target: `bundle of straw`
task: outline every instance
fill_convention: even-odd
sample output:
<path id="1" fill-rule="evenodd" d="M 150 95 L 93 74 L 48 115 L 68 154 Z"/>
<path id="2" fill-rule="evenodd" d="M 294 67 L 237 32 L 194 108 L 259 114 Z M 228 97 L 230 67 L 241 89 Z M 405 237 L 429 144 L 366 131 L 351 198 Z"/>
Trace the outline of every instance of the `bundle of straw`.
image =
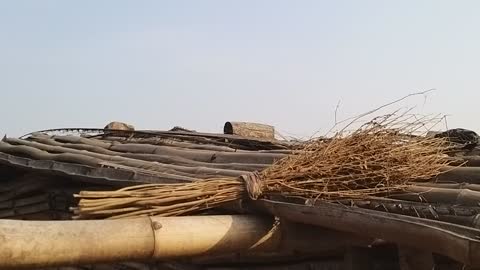
<path id="1" fill-rule="evenodd" d="M 283 159 L 260 173 L 247 175 L 239 178 L 215 178 L 184 184 L 155 184 L 135 186 L 108 192 L 83 191 L 75 197 L 81 198 L 78 205 L 74 210 L 78 218 L 122 218 L 134 216 L 149 215 L 171 216 L 185 214 L 220 206 L 226 203 L 244 198 L 254 199 L 276 195 L 333 201 L 344 199 L 363 199 L 375 197 L 385 197 L 392 193 L 401 191 L 412 182 L 426 181 L 440 174 L 449 161 L 445 154 L 449 146 L 444 139 L 418 136 L 414 133 L 426 124 L 424 120 L 405 121 L 412 117 L 389 115 L 380 118 L 376 118 L 352 132 L 340 131 L 328 140 L 313 139 L 305 143 L 300 151 Z"/>

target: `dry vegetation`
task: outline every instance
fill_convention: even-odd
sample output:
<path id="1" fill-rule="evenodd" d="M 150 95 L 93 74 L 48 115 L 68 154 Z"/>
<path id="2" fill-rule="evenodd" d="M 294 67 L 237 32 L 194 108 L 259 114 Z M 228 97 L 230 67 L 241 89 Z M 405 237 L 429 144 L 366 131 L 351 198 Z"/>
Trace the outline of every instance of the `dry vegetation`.
<path id="1" fill-rule="evenodd" d="M 391 114 L 376 118 L 351 132 L 344 129 L 328 139 L 313 139 L 304 143 L 302 148 L 293 155 L 288 156 L 260 173 L 247 175 L 239 178 L 213 178 L 186 184 L 155 184 L 130 187 L 115 191 L 102 192 L 84 191 L 77 195 L 80 200 L 78 208 L 74 209 L 79 218 L 122 218 L 143 215 L 159 215 L 164 216 L 181 215 L 219 206 L 248 196 L 253 199 L 275 195 L 334 201 L 341 199 L 362 199 L 374 197 L 386 197 L 393 192 L 399 192 L 411 183 L 421 181 L 426 181 L 438 175 L 449 162 L 445 154 L 449 146 L 444 139 L 419 136 L 418 132 L 433 122 L 431 120 L 407 114 Z"/>

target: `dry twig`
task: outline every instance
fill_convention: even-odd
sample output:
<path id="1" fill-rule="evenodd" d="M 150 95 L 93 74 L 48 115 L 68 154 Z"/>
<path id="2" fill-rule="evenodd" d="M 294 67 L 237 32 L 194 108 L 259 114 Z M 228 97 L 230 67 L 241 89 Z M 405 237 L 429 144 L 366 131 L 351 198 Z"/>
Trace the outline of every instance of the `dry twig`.
<path id="1" fill-rule="evenodd" d="M 78 207 L 74 209 L 79 218 L 122 218 L 143 215 L 159 215 L 168 216 L 185 214 L 220 206 L 228 202 L 249 197 L 253 199 L 275 195 L 318 199 L 332 201 L 343 199 L 362 199 L 388 196 L 392 192 L 399 192 L 412 182 L 425 181 L 441 173 L 441 169 L 448 165 L 449 161 L 444 154 L 449 146 L 444 139 L 418 136 L 417 132 L 431 122 L 425 118 L 420 118 L 407 113 L 400 114 L 396 113 L 376 118 L 352 132 L 347 132 L 345 128 L 328 140 L 320 139 L 313 139 L 304 143 L 302 148 L 293 155 L 287 156 L 259 174 L 253 174 L 239 178 L 213 178 L 186 184 L 159 184 L 136 186 L 109 192 L 96 192 L 84 191 L 77 195 L 80 200 Z"/>

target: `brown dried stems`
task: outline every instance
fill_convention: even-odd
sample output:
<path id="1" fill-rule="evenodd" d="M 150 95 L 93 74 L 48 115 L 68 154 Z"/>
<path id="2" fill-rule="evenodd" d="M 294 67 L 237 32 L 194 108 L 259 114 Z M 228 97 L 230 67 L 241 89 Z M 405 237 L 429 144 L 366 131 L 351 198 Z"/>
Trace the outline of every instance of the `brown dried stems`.
<path id="1" fill-rule="evenodd" d="M 157 184 L 136 186 L 109 192 L 96 192 L 84 191 L 77 195 L 81 199 L 75 211 L 77 218 L 122 218 L 143 215 L 157 215 L 168 216 L 185 214 L 220 206 L 232 201 L 249 197 L 253 199 L 275 195 L 319 199 L 333 201 L 341 199 L 361 199 L 373 197 L 386 197 L 389 193 L 400 191 L 412 182 L 425 181 L 437 176 L 449 162 L 444 153 L 450 146 L 442 139 L 417 136 L 418 131 L 423 128 L 432 121 L 412 115 L 403 114 L 399 116 L 392 114 L 371 120 L 352 132 L 341 131 L 329 139 L 313 139 L 304 143 L 303 148 L 294 155 L 288 156 L 257 175 L 246 177 L 247 181 L 237 178 L 214 178 L 186 184 Z"/>

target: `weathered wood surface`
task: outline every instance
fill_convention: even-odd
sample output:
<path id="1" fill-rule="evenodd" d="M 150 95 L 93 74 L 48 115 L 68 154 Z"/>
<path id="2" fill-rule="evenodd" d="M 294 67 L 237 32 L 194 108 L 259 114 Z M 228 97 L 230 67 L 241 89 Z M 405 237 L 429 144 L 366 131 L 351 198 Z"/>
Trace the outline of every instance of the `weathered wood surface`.
<path id="1" fill-rule="evenodd" d="M 139 170 L 133 171 L 122 168 L 98 167 L 87 166 L 82 164 L 60 162 L 53 160 L 47 160 L 27 158 L 0 152 L 0 164 L 8 166 L 10 168 L 23 170 L 37 174 L 42 174 L 50 176 L 61 176 L 66 181 L 80 181 L 88 183 L 94 183 L 100 185 L 107 185 L 121 187 L 137 184 L 154 183 L 171 183 L 190 182 L 196 179 L 178 175 L 164 174 L 157 172 L 153 175 Z"/>
<path id="2" fill-rule="evenodd" d="M 4 141 L 6 142 L 0 142 L 0 149 L 6 152 L 23 151 L 22 154 L 31 154 L 33 158 L 44 159 L 53 159 L 53 160 L 70 158 L 74 161 L 87 165 L 96 166 L 108 165 L 107 162 L 125 166 L 130 169 L 135 170 L 136 168 L 151 171 L 185 176 L 195 178 L 206 178 L 216 176 L 231 176 L 236 177 L 248 173 L 245 171 L 239 171 L 224 169 L 215 169 L 203 167 L 190 167 L 167 164 L 163 164 L 156 162 L 150 162 L 113 155 L 107 155 L 83 150 L 79 150 L 60 146 L 56 146 L 23 140 L 11 138 Z M 50 154 L 49 152 L 59 153 L 57 154 Z M 62 162 L 67 160 L 58 160 Z"/>
<path id="3" fill-rule="evenodd" d="M 463 182 L 459 183 L 454 182 L 454 183 L 434 182 L 425 182 L 423 183 L 415 183 L 415 186 L 426 187 L 438 188 L 453 189 L 466 189 L 476 191 L 480 191 L 480 185 L 478 184 L 472 184 Z"/>
<path id="4" fill-rule="evenodd" d="M 480 167 L 480 156 L 461 156 L 457 157 L 453 157 L 452 160 L 453 161 L 452 165 L 460 166 L 461 165 L 469 167 Z"/>
<path id="5" fill-rule="evenodd" d="M 273 140 L 257 138 L 247 138 L 237 135 L 210 133 L 193 132 L 183 131 L 168 131 L 146 130 L 126 131 L 128 130 L 109 130 L 90 128 L 62 128 L 58 129 L 51 129 L 34 132 L 25 135 L 20 138 L 26 138 L 34 134 L 50 134 L 58 132 L 75 131 L 79 132 L 83 131 L 97 133 L 97 135 L 90 136 L 90 138 L 99 138 L 106 139 L 111 136 L 115 137 L 132 138 L 167 138 L 176 139 L 187 142 L 228 146 L 236 148 L 234 149 L 257 150 L 289 149 L 296 145 L 296 143 L 285 141 Z"/>
<path id="6" fill-rule="evenodd" d="M 438 253 L 475 267 L 480 266 L 480 242 L 479 238 L 480 230 L 443 222 L 398 215 L 389 213 L 382 213 L 372 210 L 348 208 L 341 205 L 329 204 L 319 205 L 314 207 L 266 200 L 255 201 L 255 206 L 263 209 L 276 216 L 287 219 L 352 233 L 359 233 L 364 236 L 378 238 L 404 245 Z"/>
<path id="7" fill-rule="evenodd" d="M 191 167 L 205 167 L 223 169 L 227 169 L 243 171 L 251 171 L 264 169 L 268 164 L 229 163 L 220 163 L 202 162 L 193 160 L 183 157 L 168 155 L 153 154 L 116 152 L 109 150 L 110 144 L 105 145 L 101 148 L 101 141 L 91 143 L 92 139 L 80 138 L 82 142 L 88 141 L 88 144 L 78 143 L 63 143 L 45 136 L 32 136 L 31 140 L 42 143 L 55 146 L 71 148 L 78 150 L 83 150 L 106 155 L 118 156 L 147 161 Z M 77 137 L 69 136 L 69 140 Z"/>
<path id="8" fill-rule="evenodd" d="M 416 202 L 397 200 L 372 200 L 346 201 L 343 204 L 356 207 L 392 213 L 432 219 L 441 219 L 442 216 L 458 216 L 467 217 L 474 216 L 480 213 L 480 206 L 463 206 L 454 204 L 440 203 Z"/>
<path id="9" fill-rule="evenodd" d="M 36 138 L 44 143 L 42 143 L 11 138 L 6 138 L 4 142 L 0 142 L 0 151 L 10 154 L 21 155 L 36 159 L 45 160 L 53 160 L 63 162 L 77 163 L 94 167 L 107 166 L 114 167 L 116 166 L 135 171 L 143 171 L 146 173 L 162 173 L 187 177 L 194 179 L 210 178 L 216 176 L 220 177 L 225 176 L 236 177 L 255 170 L 260 170 L 277 160 L 285 156 L 284 154 L 266 153 L 216 153 L 209 151 L 193 151 L 195 156 L 203 156 L 203 161 L 196 160 L 196 158 L 186 158 L 181 156 L 192 151 L 188 151 L 163 148 L 167 152 L 157 153 L 158 146 L 154 146 L 140 145 L 140 150 L 130 150 L 124 149 L 125 151 L 130 152 L 140 151 L 143 159 L 147 153 L 147 158 L 156 159 L 155 161 L 146 161 L 138 158 L 139 153 L 119 153 L 106 149 L 91 145 L 84 145 L 77 149 L 66 147 L 62 144 L 50 139 Z M 181 166 L 173 158 L 165 158 L 169 156 L 177 157 L 184 161 Z M 165 163 L 159 163 L 163 156 L 163 161 L 170 159 L 171 162 Z M 149 155 L 147 150 L 141 150 L 146 147 L 154 153 Z M 208 164 L 222 164 L 219 166 L 201 166 Z M 183 152 L 176 156 L 173 152 Z M 128 147 L 128 145 L 121 145 L 121 147 Z M 231 162 L 228 166 L 226 163 Z"/>
<path id="10" fill-rule="evenodd" d="M 264 124 L 247 122 L 226 122 L 224 125 L 224 134 L 232 134 L 241 136 L 246 137 L 254 138 L 273 139 L 275 138 L 275 130 L 273 126 Z"/>
<path id="11" fill-rule="evenodd" d="M 460 183 L 464 182 L 474 184 L 480 184 L 480 167 L 457 167 L 453 168 L 448 168 L 444 169 L 448 172 L 441 174 L 437 177 L 437 181 L 444 182 L 455 182 Z"/>
<path id="12" fill-rule="evenodd" d="M 454 205 L 479 206 L 480 196 L 480 192 L 472 190 L 466 189 L 457 189 L 441 188 L 421 186 L 412 186 L 406 189 L 406 194 L 400 194 L 389 196 L 392 198 L 405 200 L 412 201 L 429 202 L 436 203 L 448 203 Z"/>

